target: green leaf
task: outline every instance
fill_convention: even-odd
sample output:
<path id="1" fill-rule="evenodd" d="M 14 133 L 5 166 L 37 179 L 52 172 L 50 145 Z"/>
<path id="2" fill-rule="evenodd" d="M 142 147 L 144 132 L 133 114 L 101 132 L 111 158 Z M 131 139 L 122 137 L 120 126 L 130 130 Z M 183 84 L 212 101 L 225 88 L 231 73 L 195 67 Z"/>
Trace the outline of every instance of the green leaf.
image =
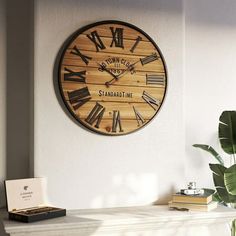
<path id="1" fill-rule="evenodd" d="M 224 201 L 222 200 L 217 192 L 215 192 L 212 197 L 213 201 L 216 201 L 220 203 Z"/>
<path id="2" fill-rule="evenodd" d="M 236 235 L 236 220 L 235 218 L 232 222 L 231 227 L 231 235 L 234 236 Z"/>
<path id="3" fill-rule="evenodd" d="M 223 159 L 221 157 L 211 146 L 202 144 L 194 144 L 193 146 L 197 148 L 199 148 L 208 152 L 214 156 L 221 165 L 224 165 Z"/>
<path id="4" fill-rule="evenodd" d="M 215 192 L 215 190 L 213 189 L 204 188 L 204 194 L 209 195 L 216 193 Z"/>
<path id="5" fill-rule="evenodd" d="M 212 200 L 217 202 L 221 204 L 222 205 L 227 206 L 227 202 L 226 204 L 221 198 L 217 192 L 217 191 L 213 194 L 212 199 Z"/>
<path id="6" fill-rule="evenodd" d="M 219 119 L 219 130 L 218 128 L 219 134 L 219 138 L 221 146 L 224 151 L 229 154 L 235 154 L 236 152 L 236 111 L 224 111 L 221 115 Z"/>
<path id="7" fill-rule="evenodd" d="M 210 168 L 213 172 L 213 178 L 216 189 L 217 192 L 220 198 L 226 203 L 235 203 L 236 201 L 236 195 L 233 195 L 228 192 L 225 185 L 224 178 L 224 174 L 227 169 L 227 168 L 219 164 L 209 164 Z"/>
<path id="8" fill-rule="evenodd" d="M 234 164 L 225 171 L 224 178 L 225 185 L 228 192 L 233 195 L 236 195 L 236 164 Z"/>

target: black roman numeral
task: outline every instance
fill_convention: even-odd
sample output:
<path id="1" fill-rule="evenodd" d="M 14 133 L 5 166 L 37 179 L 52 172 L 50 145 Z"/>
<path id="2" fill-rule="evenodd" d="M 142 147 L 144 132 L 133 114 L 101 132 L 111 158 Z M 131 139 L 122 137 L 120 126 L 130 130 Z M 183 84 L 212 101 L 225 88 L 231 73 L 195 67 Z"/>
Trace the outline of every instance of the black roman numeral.
<path id="1" fill-rule="evenodd" d="M 88 116 L 88 117 L 84 120 L 91 125 L 96 121 L 95 127 L 98 128 L 99 128 L 100 123 L 102 119 L 103 115 L 105 111 L 105 109 L 101 104 L 97 103 L 96 104 L 91 111 Z"/>
<path id="2" fill-rule="evenodd" d="M 69 100 L 74 109 L 76 110 L 87 102 L 91 99 L 91 96 L 89 92 L 88 87 L 86 87 L 70 92 L 68 92 L 68 94 Z"/>
<path id="3" fill-rule="evenodd" d="M 113 112 L 113 116 L 112 131 L 114 133 L 118 132 L 117 131 L 118 125 L 119 127 L 119 132 L 123 132 L 123 130 L 121 124 L 120 111 L 114 110 Z"/>
<path id="4" fill-rule="evenodd" d="M 135 115 L 138 125 L 139 126 L 145 123 L 145 120 L 144 119 L 134 106 L 133 107 L 133 108 Z"/>
<path id="5" fill-rule="evenodd" d="M 75 45 L 70 53 L 76 55 L 80 57 L 87 66 L 89 62 L 89 60 L 93 59 L 92 58 L 81 53 L 79 49 L 78 49 Z"/>
<path id="6" fill-rule="evenodd" d="M 158 108 L 160 104 L 160 100 L 157 99 L 148 94 L 146 91 L 143 91 L 142 99 L 143 98 L 154 110 L 158 110 L 156 109 Z"/>
<path id="7" fill-rule="evenodd" d="M 142 64 L 143 65 L 147 64 L 153 61 L 158 60 L 159 57 L 158 56 L 156 53 L 154 53 L 150 55 L 145 57 L 146 58 L 142 58 L 140 59 Z"/>
<path id="8" fill-rule="evenodd" d="M 115 47 L 119 47 L 124 48 L 123 41 L 123 28 L 116 28 L 114 31 L 114 27 L 110 27 L 110 28 L 112 35 L 112 41 L 110 47 L 114 46 L 112 45 L 115 44 Z"/>
<path id="9" fill-rule="evenodd" d="M 146 73 L 146 84 L 149 85 L 160 85 L 164 86 L 165 82 L 164 76 L 152 74 L 148 75 Z"/>
<path id="10" fill-rule="evenodd" d="M 65 67 L 64 70 L 69 73 L 65 73 L 64 76 L 64 81 L 69 81 L 80 82 L 85 83 L 85 79 L 86 71 L 73 71 Z"/>
<path id="11" fill-rule="evenodd" d="M 91 32 L 91 35 L 88 34 L 87 36 L 95 45 L 97 53 L 99 50 L 99 49 L 103 50 L 101 49 L 105 49 L 105 47 L 100 37 L 97 32 L 98 31 L 95 31 Z"/>
<path id="12" fill-rule="evenodd" d="M 130 50 L 130 52 L 132 52 L 133 53 L 138 44 L 142 39 L 139 35 L 136 39 L 135 43 L 134 44 Z"/>

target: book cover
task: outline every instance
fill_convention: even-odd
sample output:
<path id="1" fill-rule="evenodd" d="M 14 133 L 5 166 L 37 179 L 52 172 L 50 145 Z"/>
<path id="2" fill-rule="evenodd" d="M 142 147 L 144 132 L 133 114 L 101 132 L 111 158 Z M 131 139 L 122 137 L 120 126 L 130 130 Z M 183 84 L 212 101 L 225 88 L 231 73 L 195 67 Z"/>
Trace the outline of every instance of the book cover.
<path id="1" fill-rule="evenodd" d="M 187 209 L 193 211 L 210 211 L 216 208 L 217 208 L 218 203 L 214 201 L 213 201 L 208 204 L 202 204 L 186 203 L 179 203 L 171 201 L 168 204 L 169 208 L 176 208 L 177 210 L 180 209 L 178 210 L 184 209 L 182 210 Z"/>
<path id="2" fill-rule="evenodd" d="M 214 192 L 213 190 L 209 190 L 205 189 L 204 192 L 204 194 L 194 195 L 186 195 L 181 193 L 177 193 L 172 195 L 172 200 L 173 202 L 188 203 L 192 203 L 207 204 L 211 202 L 212 200 L 212 196 Z"/>

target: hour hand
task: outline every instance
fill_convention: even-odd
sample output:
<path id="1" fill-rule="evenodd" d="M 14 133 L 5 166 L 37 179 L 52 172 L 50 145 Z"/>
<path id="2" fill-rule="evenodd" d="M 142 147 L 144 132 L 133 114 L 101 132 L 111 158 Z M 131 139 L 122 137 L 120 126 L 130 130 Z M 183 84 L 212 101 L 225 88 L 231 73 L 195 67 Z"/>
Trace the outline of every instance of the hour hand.
<path id="1" fill-rule="evenodd" d="M 130 65 L 122 72 L 117 76 L 119 78 L 126 74 L 126 73 L 131 71 L 134 70 L 134 66 L 138 63 L 140 62 L 140 58 L 139 60 L 135 62 Z"/>
<path id="2" fill-rule="evenodd" d="M 117 80 L 118 80 L 118 77 L 105 67 L 102 65 L 98 63 L 98 65 L 99 65 L 101 70 L 104 71 L 105 71 L 111 75 L 113 75 L 111 76 Z"/>

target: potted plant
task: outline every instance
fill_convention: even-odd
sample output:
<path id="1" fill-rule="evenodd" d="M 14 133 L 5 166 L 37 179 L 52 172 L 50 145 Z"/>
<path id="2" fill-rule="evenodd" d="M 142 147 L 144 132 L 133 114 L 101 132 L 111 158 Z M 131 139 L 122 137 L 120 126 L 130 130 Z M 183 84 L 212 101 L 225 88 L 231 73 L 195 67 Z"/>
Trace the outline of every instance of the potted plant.
<path id="1" fill-rule="evenodd" d="M 236 111 L 223 111 L 219 119 L 218 136 L 221 147 L 226 154 L 228 154 L 232 164 L 231 166 L 225 166 L 223 158 L 216 152 L 214 148 L 208 145 L 202 144 L 194 144 L 193 146 L 197 148 L 203 149 L 209 153 L 217 160 L 218 164 L 209 164 L 211 171 L 212 169 L 214 183 L 216 190 L 214 194 L 214 199 L 224 205 L 236 208 L 236 155 L 235 157 L 236 151 Z M 232 223 L 231 232 L 232 230 L 232 236 L 236 236 L 236 219 Z"/>

